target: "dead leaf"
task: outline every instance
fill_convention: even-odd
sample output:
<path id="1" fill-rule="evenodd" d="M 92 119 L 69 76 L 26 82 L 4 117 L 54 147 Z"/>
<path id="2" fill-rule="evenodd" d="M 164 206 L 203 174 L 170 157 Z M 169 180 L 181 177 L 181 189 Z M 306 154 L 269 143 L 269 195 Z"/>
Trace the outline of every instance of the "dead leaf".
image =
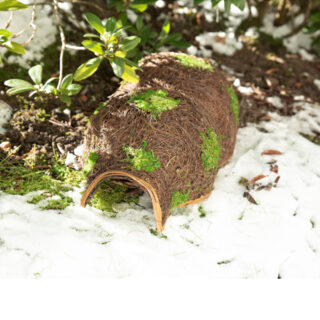
<path id="1" fill-rule="evenodd" d="M 271 116 L 267 114 L 267 115 L 262 116 L 259 120 L 262 121 L 268 121 L 272 120 Z"/>
<path id="2" fill-rule="evenodd" d="M 267 150 L 265 150 L 260 154 L 265 155 L 280 155 L 283 153 L 277 150 L 269 149 Z"/>
<path id="3" fill-rule="evenodd" d="M 243 195 L 243 197 L 247 198 L 248 201 L 256 205 L 258 205 L 258 204 L 255 200 L 249 193 L 250 192 L 245 191 Z"/>
<path id="4" fill-rule="evenodd" d="M 278 68 L 270 68 L 272 69 L 268 69 L 265 73 L 269 75 L 270 74 L 278 70 Z"/>
<path id="5" fill-rule="evenodd" d="M 271 167 L 270 171 L 273 172 L 278 173 L 278 165 L 275 165 Z"/>
<path id="6" fill-rule="evenodd" d="M 250 180 L 250 183 L 253 183 L 257 181 L 266 177 L 266 175 L 261 174 L 256 176 Z"/>
<path id="7" fill-rule="evenodd" d="M 50 193 L 44 193 L 42 194 L 46 197 L 52 197 L 52 194 Z"/>
<path id="8" fill-rule="evenodd" d="M 215 41 L 216 42 L 224 44 L 226 43 L 226 37 L 223 37 L 216 35 L 214 39 Z"/>

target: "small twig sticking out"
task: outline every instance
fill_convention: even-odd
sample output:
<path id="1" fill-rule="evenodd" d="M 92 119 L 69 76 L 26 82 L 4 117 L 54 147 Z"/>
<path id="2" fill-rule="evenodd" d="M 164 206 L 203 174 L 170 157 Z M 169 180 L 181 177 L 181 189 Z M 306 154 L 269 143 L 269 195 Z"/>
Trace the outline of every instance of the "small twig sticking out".
<path id="1" fill-rule="evenodd" d="M 301 24 L 294 28 L 293 29 L 291 32 L 286 35 L 283 36 L 283 38 L 288 38 L 296 34 L 303 29 L 303 28 L 308 22 L 311 12 L 312 5 L 312 1 L 310 0 L 308 0 L 307 6 L 305 14 L 304 20 Z"/>
<path id="2" fill-rule="evenodd" d="M 23 29 L 16 33 L 12 35 L 12 38 L 16 38 L 23 34 L 25 32 L 31 27 L 33 30 L 32 34 L 28 40 L 23 43 L 23 45 L 26 45 L 30 43 L 34 37 L 37 29 L 34 23 L 36 14 L 36 10 L 37 0 L 34 0 L 33 3 L 33 9 L 31 17 L 31 20 Z"/>
<path id="3" fill-rule="evenodd" d="M 253 16 L 252 15 L 252 7 L 251 0 L 247 0 L 248 9 L 249 13 L 249 18 L 251 21 Z"/>
<path id="4" fill-rule="evenodd" d="M 7 21 L 5 26 L 4 29 L 10 28 L 9 27 L 11 23 L 13 18 L 13 13 L 15 12 L 11 11 L 8 21 Z"/>
<path id="5" fill-rule="evenodd" d="M 86 48 L 82 46 L 78 46 L 67 44 L 66 43 L 66 48 L 68 49 L 80 51 L 86 50 Z"/>
<path id="6" fill-rule="evenodd" d="M 61 23 L 58 10 L 58 2 L 57 0 L 53 0 L 54 2 L 54 8 L 55 18 L 59 29 L 60 35 L 61 44 L 60 59 L 59 82 L 58 80 L 57 90 L 58 89 L 59 91 L 63 77 L 63 63 L 64 53 L 66 46 L 66 41 L 65 36 Z"/>
<path id="7" fill-rule="evenodd" d="M 32 15 L 31 20 L 29 24 L 29 25 L 33 30 L 31 35 L 22 45 L 26 46 L 27 45 L 33 40 L 37 30 L 37 27 L 34 22 L 35 21 L 36 13 L 37 0 L 34 0 Z"/>

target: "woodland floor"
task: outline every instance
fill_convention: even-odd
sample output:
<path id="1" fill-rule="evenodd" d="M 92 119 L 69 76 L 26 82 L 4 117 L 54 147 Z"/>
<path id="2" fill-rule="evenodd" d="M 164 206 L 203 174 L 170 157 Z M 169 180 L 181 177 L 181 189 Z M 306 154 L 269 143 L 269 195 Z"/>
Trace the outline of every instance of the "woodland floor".
<path id="1" fill-rule="evenodd" d="M 0 191 L 0 277 L 46 277 L 101 276 L 121 277 L 151 275 L 157 273 L 163 276 L 180 276 L 191 275 L 221 277 L 269 277 L 320 276 L 320 209 L 316 196 L 320 189 L 320 90 L 314 82 L 320 78 L 320 58 L 305 62 L 298 54 L 288 53 L 284 47 L 267 38 L 262 41 L 244 42 L 244 47 L 230 57 L 212 52 L 212 57 L 228 75 L 229 80 L 235 83 L 240 103 L 240 126 L 235 153 L 230 163 L 219 172 L 212 196 L 202 204 L 176 210 L 169 219 L 163 235 L 155 234 L 151 202 L 145 194 L 140 199 L 139 204 L 122 203 L 115 205 L 116 216 L 102 215 L 100 211 L 91 207 L 83 208 L 79 206 L 81 187 L 65 193 L 73 199 L 74 204 L 63 210 L 41 211 L 36 205 L 27 203 L 31 196 L 9 195 Z M 64 161 L 67 154 L 83 143 L 87 122 L 96 108 L 117 89 L 119 83 L 105 64 L 93 77 L 83 81 L 83 91 L 73 98 L 72 106 L 68 108 L 54 100 L 33 101 L 25 97 L 9 97 L 4 94 L 3 80 L 15 77 L 26 78 L 26 71 L 11 63 L 0 69 L 0 100 L 6 101 L 13 108 L 13 116 L 6 132 L 0 135 L 0 142 L 10 142 L 9 148 L 21 147 L 9 160 L 13 165 L 35 152 L 41 161 L 37 164 L 39 170 L 52 166 L 52 160 L 56 155 Z M 54 43 L 44 54 L 47 75 L 56 73 L 58 61 Z M 196 46 L 195 36 L 204 31 L 214 31 L 205 21 L 194 28 L 189 20 L 187 39 Z M 67 55 L 65 69 L 73 70 L 75 65 L 84 60 L 87 54 L 81 52 L 78 56 Z M 262 156 L 261 152 L 271 149 L 281 151 L 281 155 L 274 154 Z M 0 160 L 5 157 L 5 152 L 0 150 Z M 191 34 L 189 30 L 196 30 L 197 34 Z"/>

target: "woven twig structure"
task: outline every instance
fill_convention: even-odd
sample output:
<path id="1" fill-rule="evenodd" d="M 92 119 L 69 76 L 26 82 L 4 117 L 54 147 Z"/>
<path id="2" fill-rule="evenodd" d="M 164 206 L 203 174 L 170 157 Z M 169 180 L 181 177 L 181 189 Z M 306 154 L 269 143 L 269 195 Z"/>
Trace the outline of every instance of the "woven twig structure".
<path id="1" fill-rule="evenodd" d="M 87 179 L 87 188 L 80 203 L 84 206 L 103 180 L 107 178 L 117 183 L 123 183 L 141 188 L 149 193 L 153 204 L 157 231 L 162 231 L 172 209 L 204 200 L 210 195 L 218 169 L 226 164 L 233 154 L 237 130 L 238 114 L 237 98 L 222 72 L 208 61 L 184 54 L 160 53 L 145 57 L 140 64 L 142 71 L 138 72 L 140 79 L 138 83 L 127 83 L 121 86 L 108 100 L 105 107 L 93 117 L 86 136 L 83 162 L 87 161 L 90 154 L 96 154 L 97 160 Z"/>

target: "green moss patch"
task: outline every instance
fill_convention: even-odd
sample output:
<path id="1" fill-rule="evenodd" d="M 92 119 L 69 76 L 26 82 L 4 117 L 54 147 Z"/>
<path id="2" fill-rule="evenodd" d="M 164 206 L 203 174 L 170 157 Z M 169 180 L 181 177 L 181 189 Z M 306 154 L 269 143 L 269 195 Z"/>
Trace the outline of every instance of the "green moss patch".
<path id="1" fill-rule="evenodd" d="M 124 146 L 123 149 L 125 151 L 126 155 L 126 159 L 123 160 L 130 163 L 131 168 L 138 170 L 143 170 L 147 172 L 150 172 L 155 170 L 161 167 L 161 164 L 158 157 L 157 157 L 151 149 L 147 150 L 146 151 L 147 144 L 148 143 L 144 141 L 142 145 L 142 148 L 137 149 L 129 146 Z"/>
<path id="2" fill-rule="evenodd" d="M 178 106 L 180 102 L 180 99 L 174 99 L 167 96 L 168 92 L 161 90 L 146 90 L 141 93 L 132 95 L 128 101 L 135 104 L 138 108 L 151 113 L 152 117 L 155 119 L 162 113 L 168 110 L 172 110 Z"/>
<path id="3" fill-rule="evenodd" d="M 104 212 L 115 213 L 113 206 L 114 204 L 119 203 L 125 202 L 129 203 L 131 202 L 138 203 L 138 198 L 134 197 L 129 197 L 126 192 L 128 188 L 127 186 L 119 185 L 114 183 L 109 180 L 104 180 L 99 186 L 97 190 L 92 198 L 88 204 L 92 206 L 103 211 Z"/>
<path id="4" fill-rule="evenodd" d="M 185 192 L 175 191 L 172 194 L 171 205 L 170 207 L 171 209 L 177 207 L 182 204 L 188 201 L 189 200 L 190 190 L 189 190 Z"/>
<path id="5" fill-rule="evenodd" d="M 218 140 L 218 138 L 213 128 L 209 128 L 208 130 L 207 128 L 207 133 L 200 133 L 200 135 L 203 140 L 203 142 L 201 146 L 201 160 L 207 174 L 211 173 L 213 169 L 215 171 L 218 167 L 219 158 L 220 154 L 220 146 Z"/>
<path id="6" fill-rule="evenodd" d="M 175 58 L 178 59 L 183 66 L 189 68 L 198 68 L 203 70 L 207 70 L 211 72 L 213 72 L 213 69 L 211 65 L 205 61 L 206 60 L 196 58 L 191 56 L 185 55 L 175 55 Z"/>
<path id="7" fill-rule="evenodd" d="M 230 108 L 233 114 L 234 114 L 234 118 L 236 122 L 237 123 L 238 123 L 239 117 L 239 109 L 238 98 L 234 91 L 232 87 L 229 87 L 228 90 L 230 97 Z"/>
<path id="8" fill-rule="evenodd" d="M 83 172 L 85 176 L 88 176 L 92 171 L 95 166 L 96 162 L 98 158 L 98 154 L 94 152 L 90 152 L 88 157 L 84 165 Z"/>
<path id="9" fill-rule="evenodd" d="M 72 186 L 79 186 L 80 182 L 84 180 L 84 175 L 80 172 L 66 166 L 55 160 L 52 165 L 48 165 L 48 169 L 38 169 L 27 167 L 24 162 L 11 163 L 3 159 L 0 163 L 0 190 L 6 193 L 14 195 L 26 195 L 32 192 L 43 191 L 40 195 L 35 195 L 28 200 L 28 203 L 35 204 L 41 203 L 41 209 L 45 210 L 54 209 L 63 209 L 73 203 L 72 198 L 64 195 L 64 193 L 73 189 Z M 54 197 L 57 199 L 50 199 Z"/>

